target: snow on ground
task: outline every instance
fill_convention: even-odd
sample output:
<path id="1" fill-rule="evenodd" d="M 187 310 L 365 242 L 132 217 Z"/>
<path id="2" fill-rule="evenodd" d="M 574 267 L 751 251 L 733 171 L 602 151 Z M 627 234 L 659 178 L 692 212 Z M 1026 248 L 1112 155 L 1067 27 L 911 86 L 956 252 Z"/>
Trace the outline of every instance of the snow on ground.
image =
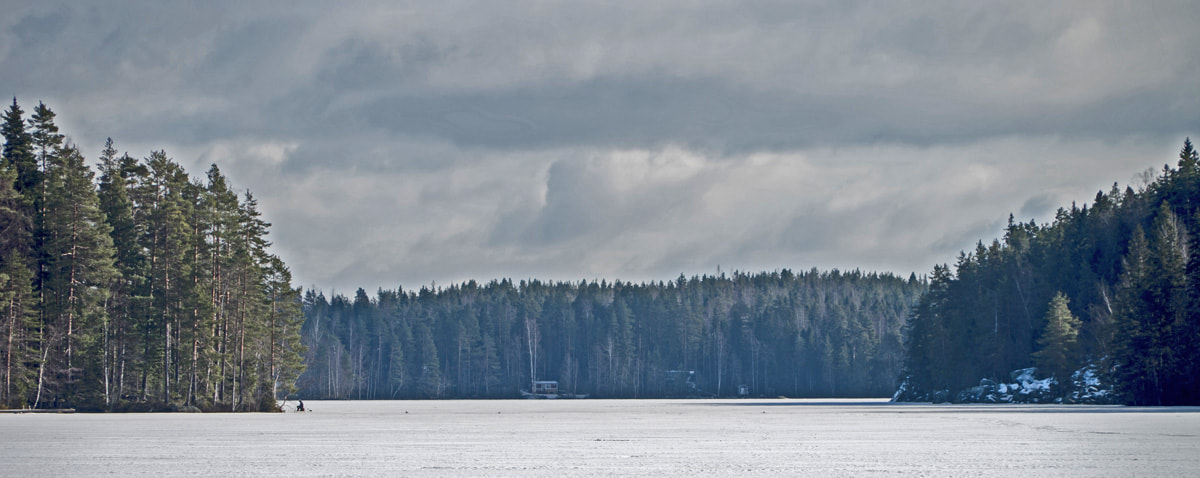
<path id="1" fill-rule="evenodd" d="M 305 402 L 311 412 L 276 414 L 2 414 L 0 422 L 0 476 L 661 476 L 665 475 L 784 476 L 886 476 L 909 475 L 956 476 L 1175 476 L 1194 475 L 1200 468 L 1200 408 L 1142 408 L 1078 405 L 953 405 L 897 404 L 876 400 L 515 400 L 491 401 Z"/>

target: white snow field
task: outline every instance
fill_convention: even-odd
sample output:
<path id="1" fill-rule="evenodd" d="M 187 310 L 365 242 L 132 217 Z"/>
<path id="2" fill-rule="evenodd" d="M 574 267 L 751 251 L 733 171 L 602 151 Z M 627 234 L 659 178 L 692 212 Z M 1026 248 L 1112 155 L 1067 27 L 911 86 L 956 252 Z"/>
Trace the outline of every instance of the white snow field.
<path id="1" fill-rule="evenodd" d="M 305 402 L 311 412 L 266 414 L 0 414 L 0 476 L 635 476 L 1200 476 L 1200 408 L 1132 408 L 1112 406 L 890 404 L 879 400 L 779 400 L 574 400 Z"/>

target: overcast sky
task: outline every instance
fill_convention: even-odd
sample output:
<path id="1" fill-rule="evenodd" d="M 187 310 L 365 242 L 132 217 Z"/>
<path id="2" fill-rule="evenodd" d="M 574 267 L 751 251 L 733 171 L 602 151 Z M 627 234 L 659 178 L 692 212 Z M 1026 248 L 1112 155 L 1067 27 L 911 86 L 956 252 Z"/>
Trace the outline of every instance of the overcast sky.
<path id="1" fill-rule="evenodd" d="M 1087 201 L 1116 182 L 1136 185 L 1139 172 L 1173 163 L 1185 136 L 1200 136 L 1200 2 L 986 2 L 938 1 L 616 2 L 452 2 L 159 2 L 148 2 L 6 1 L 0 11 L 0 94 L 15 95 L 27 112 L 42 100 L 58 113 L 62 129 L 94 162 L 107 136 L 136 158 L 161 148 L 197 177 L 217 163 L 236 188 L 252 190 L 272 228 L 273 249 L 289 264 L 299 285 L 344 293 L 498 278 L 659 280 L 717 271 L 837 268 L 923 274 L 973 245 L 997 237 L 1011 212 L 1020 220 L 1050 221 L 1057 207 Z"/>

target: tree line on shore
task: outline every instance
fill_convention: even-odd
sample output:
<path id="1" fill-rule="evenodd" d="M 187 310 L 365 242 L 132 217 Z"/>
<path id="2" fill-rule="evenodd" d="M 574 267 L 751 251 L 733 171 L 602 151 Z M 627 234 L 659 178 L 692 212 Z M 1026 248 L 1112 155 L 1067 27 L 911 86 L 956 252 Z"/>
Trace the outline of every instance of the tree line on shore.
<path id="1" fill-rule="evenodd" d="M 206 410 L 274 410 L 276 396 L 290 391 L 302 367 L 300 290 L 292 287 L 289 270 L 281 260 L 268 252 L 268 223 L 261 218 L 252 194 L 237 195 L 214 164 L 202 180 L 194 179 L 162 150 L 140 160 L 118 153 L 110 139 L 99 155 L 97 179 L 82 153 L 57 127 L 52 109 L 40 102 L 27 119 L 15 98 L 3 117 L 4 150 L 0 168 L 0 408 L 70 407 L 87 410 L 154 410 L 190 408 Z"/>
<path id="2" fill-rule="evenodd" d="M 1059 209 L 1053 222 L 1043 225 L 1010 221 L 1004 237 L 960 255 L 954 267 L 936 265 L 930 278 L 929 292 L 922 297 L 906 326 L 905 384 L 898 398 L 921 401 L 935 396 L 954 397 L 956 392 L 978 385 L 982 378 L 1001 383 L 1014 370 L 1036 365 L 1043 376 L 1055 379 L 1057 397 L 1067 399 L 1087 375 L 1097 376 L 1111 388 L 1113 401 L 1141 405 L 1200 404 L 1200 164 L 1190 139 L 1185 141 L 1175 168 L 1166 164 L 1160 172 L 1148 171 L 1141 186 L 1098 192 L 1092 204 Z"/>
<path id="3" fill-rule="evenodd" d="M 1087 377 L 1101 377 L 1117 402 L 1144 405 L 1200 404 L 1200 158 L 1188 139 L 1175 166 L 1148 172 L 1141 185 L 1098 192 L 1090 205 L 1063 207 L 1048 224 L 1010 220 L 1003 237 L 960 254 L 954 266 L 936 265 L 928 278 L 856 271 L 732 273 L 655 282 L 502 280 L 356 293 L 351 297 L 295 288 L 286 264 L 269 252 L 268 229 L 251 193 L 236 194 L 215 164 L 198 180 L 161 150 L 139 160 L 117 151 L 110 139 L 92 171 L 78 147 L 59 131 L 53 110 L 40 102 L 28 118 L 15 99 L 0 119 L 5 142 L 0 167 L 0 408 L 76 408 L 86 410 L 276 410 L 282 397 L 353 399 L 517 397 L 536 380 L 556 380 L 562 393 L 619 398 L 766 396 L 838 397 L 891 395 L 902 382 L 898 400 L 949 398 L 986 380 L 993 384 L 1031 366 L 1054 383 L 1055 396 L 1068 402 Z"/>
<path id="4" fill-rule="evenodd" d="M 926 287 L 923 280 L 856 271 L 813 271 L 806 272 L 736 273 L 643 283 L 582 281 L 577 283 L 497 280 L 482 285 L 472 281 L 443 288 L 423 287 L 416 291 L 380 289 L 373 297 L 360 288 L 352 298 L 307 290 L 304 300 L 304 340 L 308 350 L 307 369 L 298 382 L 302 397 L 341 399 L 454 398 L 510 398 L 530 389 L 531 380 L 556 380 L 562 393 L 615 398 L 638 398 L 720 396 L 888 396 L 893 392 L 903 357 L 901 329 L 909 310 Z"/>

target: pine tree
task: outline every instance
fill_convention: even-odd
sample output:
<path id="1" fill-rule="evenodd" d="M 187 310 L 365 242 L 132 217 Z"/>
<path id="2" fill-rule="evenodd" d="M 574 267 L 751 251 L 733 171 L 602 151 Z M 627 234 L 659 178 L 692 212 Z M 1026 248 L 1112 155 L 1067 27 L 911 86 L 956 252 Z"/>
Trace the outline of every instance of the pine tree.
<path id="1" fill-rule="evenodd" d="M 50 243 L 55 239 L 51 235 L 55 232 L 46 217 L 54 215 L 50 208 L 57 205 L 50 203 L 47 199 L 53 184 L 57 185 L 61 178 L 53 177 L 60 172 L 57 167 L 64 139 L 54 121 L 55 113 L 40 101 L 27 123 L 30 129 L 31 147 L 38 168 L 37 182 L 22 192 L 33 209 L 33 256 L 37 264 L 34 277 L 34 290 L 37 295 L 37 308 L 41 324 L 39 348 L 41 353 L 38 363 L 38 384 L 33 403 L 33 407 L 39 407 L 43 402 L 43 392 L 52 389 L 53 400 L 57 401 L 63 397 L 56 394 L 55 390 L 61 390 L 67 370 L 62 369 L 67 328 L 55 321 L 62 304 L 52 302 L 53 297 L 47 294 L 48 280 L 53 273 L 50 269 L 53 259 Z"/>
<path id="2" fill-rule="evenodd" d="M 162 151 L 153 151 L 138 169 L 141 177 L 133 195 L 139 247 L 145 255 L 144 283 L 135 297 L 140 309 L 137 320 L 142 358 L 139 364 L 139 386 L 143 399 L 154 399 L 162 404 L 172 403 L 181 391 L 177 383 L 182 372 L 181 364 L 190 353 L 190 344 L 181 344 L 182 330 L 189 328 L 189 295 L 194 291 L 188 259 L 192 243 L 192 229 L 187 222 L 189 205 L 184 192 L 189 183 L 186 172 Z"/>
<path id="3" fill-rule="evenodd" d="M 275 410 L 275 396 L 289 391 L 304 366 L 301 357 L 299 291 L 290 286 L 291 275 L 280 259 L 268 253 L 267 228 L 251 195 L 240 203 L 214 165 L 207 185 L 190 180 L 185 170 L 159 150 L 140 163 L 126 155 L 119 158 L 110 138 L 101 154 L 99 189 L 77 148 L 65 142 L 50 108 L 41 102 L 27 121 L 14 99 L 1 125 L 6 142 L 0 168 L 0 384 L 0 407 L 63 404 L 95 409 L 121 409 L 187 405 L 238 410 Z"/>
<path id="4" fill-rule="evenodd" d="M 16 172 L 6 163 L 0 163 L 0 367 L 0 407 L 25 407 L 28 392 L 36 386 L 36 367 L 30 367 L 38 361 L 37 347 L 40 342 L 39 325 L 35 311 L 35 300 L 32 290 L 33 275 L 29 250 L 32 222 L 27 214 L 21 196 L 14 186 L 17 180 Z"/>
<path id="5" fill-rule="evenodd" d="M 138 242 L 138 233 L 133 214 L 133 204 L 130 198 L 136 167 L 136 160 L 126 155 L 119 158 L 110 137 L 101 154 L 99 168 L 101 174 L 97 193 L 100 207 L 109 226 L 115 253 L 116 280 L 110 286 L 106 320 L 102 325 L 103 348 L 100 369 L 103 379 L 105 407 L 110 409 L 123 394 L 125 384 L 123 371 L 133 358 L 132 341 L 136 336 L 134 328 L 137 319 L 136 294 L 145 279 L 145 260 Z"/>
<path id="6" fill-rule="evenodd" d="M 264 323 L 269 315 L 269 305 L 262 293 L 264 281 L 264 266 L 268 261 L 266 249 L 270 244 L 266 239 L 269 223 L 261 219 L 256 200 L 248 191 L 239 208 L 237 230 L 240 234 L 233 246 L 233 301 L 234 309 L 231 357 L 232 364 L 231 399 L 234 409 L 251 403 L 258 376 L 252 373 L 253 361 L 247 359 L 247 345 L 252 345 L 259 336 L 265 332 Z"/>
<path id="7" fill-rule="evenodd" d="M 30 130 L 31 146 L 39 172 L 36 183 L 30 185 L 26 192 L 27 197 L 35 209 L 35 247 L 42 255 L 40 261 L 47 260 L 41 250 L 48 238 L 47 226 L 45 217 L 48 213 L 47 197 L 52 179 L 47 177 L 53 173 L 54 164 L 63 146 L 64 138 L 54 121 L 56 114 L 43 103 L 39 102 L 28 122 Z M 39 282 L 46 271 L 41 271 L 39 275 Z"/>
<path id="8" fill-rule="evenodd" d="M 262 397 L 262 401 L 269 404 L 273 408 L 275 399 L 293 394 L 296 390 L 296 382 L 304 368 L 304 356 L 306 349 L 301 339 L 301 328 L 305 319 L 301 309 L 301 290 L 291 286 L 291 273 L 281 259 L 272 255 L 267 272 L 267 288 L 270 304 L 268 359 L 265 369 L 270 372 L 263 382 L 270 384 L 269 395 Z"/>
<path id="9" fill-rule="evenodd" d="M 216 165 L 212 165 L 207 173 L 207 183 L 196 212 L 204 217 L 204 230 L 207 255 L 205 270 L 208 276 L 206 283 L 206 292 L 209 302 L 206 308 L 209 317 L 204 320 L 209 330 L 209 335 L 206 339 L 205 354 L 213 363 L 203 381 L 211 386 L 210 395 L 213 402 L 228 402 L 227 373 L 230 368 L 230 350 L 233 350 L 231 338 L 233 320 L 236 316 L 235 301 L 237 288 L 235 282 L 237 278 L 234 250 L 240 239 L 240 215 L 238 197 L 229 187 L 225 178 Z"/>
<path id="10" fill-rule="evenodd" d="M 87 403 L 94 407 L 103 396 L 103 378 L 99 371 L 102 365 L 103 325 L 108 319 L 104 304 L 117 275 L 109 226 L 100 207 L 91 171 L 84 162 L 84 158 L 74 146 L 68 145 L 61 149 L 47 175 L 47 203 L 45 256 L 47 260 L 43 304 L 47 328 L 57 340 L 47 343 L 54 347 L 56 373 L 65 375 L 57 379 L 66 386 L 59 391 L 64 402 L 77 404 Z"/>
<path id="11" fill-rule="evenodd" d="M 31 138 L 26 129 L 22 111 L 14 98 L 11 107 L 5 112 L 2 130 L 5 141 L 0 169 L 0 293 L 3 337 L 0 346 L 3 363 L 3 387 L 0 391 L 0 407 L 25 407 L 27 393 L 35 384 L 36 368 L 29 365 L 37 363 L 37 349 L 40 342 L 39 325 L 36 314 L 36 302 L 33 295 L 32 203 L 24 198 L 22 193 L 40 180 L 31 148 Z"/>
<path id="12" fill-rule="evenodd" d="M 1045 373 L 1055 378 L 1059 385 L 1060 396 L 1064 396 L 1070 388 L 1070 377 L 1078 362 L 1077 339 L 1081 323 L 1071 312 L 1068 306 L 1070 300 L 1060 292 L 1052 298 L 1045 316 L 1045 326 L 1037 342 L 1040 349 L 1032 355 L 1037 366 Z"/>

